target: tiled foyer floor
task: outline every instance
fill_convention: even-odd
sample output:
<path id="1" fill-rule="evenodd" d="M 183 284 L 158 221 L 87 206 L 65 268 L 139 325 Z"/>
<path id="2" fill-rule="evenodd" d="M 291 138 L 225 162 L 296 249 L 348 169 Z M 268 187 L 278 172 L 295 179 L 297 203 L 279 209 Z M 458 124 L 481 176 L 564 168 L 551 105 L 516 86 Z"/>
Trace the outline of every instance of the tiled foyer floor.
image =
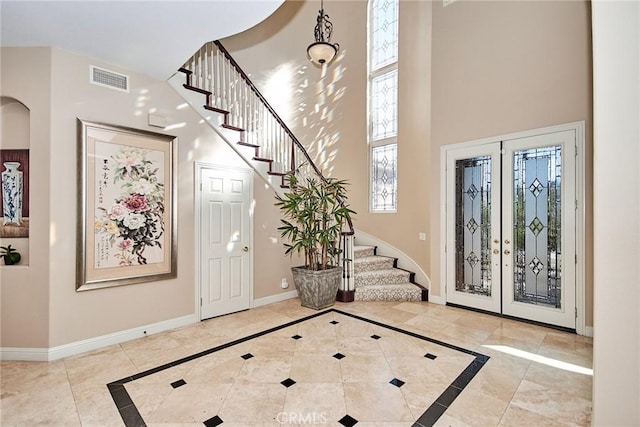
<path id="1" fill-rule="evenodd" d="M 211 425 L 236 426 L 319 425 L 341 426 L 357 420 L 357 426 L 410 426 L 427 410 L 475 358 L 457 347 L 491 357 L 448 407 L 435 425 L 521 426 L 586 425 L 590 423 L 592 377 L 579 368 L 591 368 L 592 339 L 537 326 L 430 303 L 358 303 L 336 304 L 336 310 L 277 330 L 127 382 L 123 387 L 148 426 L 202 426 L 205 420 Z M 124 426 L 107 384 L 317 313 L 299 306 L 299 300 L 291 300 L 203 322 L 54 362 L 1 362 L 0 425 L 5 426 Z M 453 345 L 446 347 L 377 325 L 382 324 Z M 343 311 L 371 320 L 374 324 L 339 313 Z"/>

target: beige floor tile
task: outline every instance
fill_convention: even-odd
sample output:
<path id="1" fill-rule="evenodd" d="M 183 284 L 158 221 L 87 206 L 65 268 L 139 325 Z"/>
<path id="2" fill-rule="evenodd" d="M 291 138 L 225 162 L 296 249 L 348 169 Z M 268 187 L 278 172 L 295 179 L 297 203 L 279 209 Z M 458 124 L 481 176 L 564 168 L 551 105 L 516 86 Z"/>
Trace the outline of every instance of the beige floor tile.
<path id="1" fill-rule="evenodd" d="M 561 422 L 582 425 L 590 425 L 591 404 L 590 400 L 572 396 L 571 389 L 549 388 L 523 379 L 511 402 L 513 406 L 530 411 Z"/>
<path id="2" fill-rule="evenodd" d="M 53 387 L 39 391 L 33 391 L 16 395 L 2 399 L 1 403 L 0 424 L 4 426 L 33 426 L 37 425 L 48 426 L 80 426 L 80 421 L 69 383 L 63 383 Z"/>
<path id="3" fill-rule="evenodd" d="M 388 383 L 345 383 L 344 386 L 347 410 L 347 414 L 359 421 L 366 422 L 407 422 L 413 420 L 413 416 L 405 400 L 400 388 Z"/>
<path id="4" fill-rule="evenodd" d="M 395 377 L 389 365 L 387 359 L 381 356 L 370 356 L 350 355 L 340 360 L 342 376 L 344 382 L 361 383 L 370 382 L 381 382 L 386 383 Z"/>
<path id="5" fill-rule="evenodd" d="M 300 383 L 342 383 L 343 379 L 341 373 L 341 368 L 340 361 L 332 356 L 326 355 L 295 355 L 292 360 L 290 375 L 291 378 Z"/>
<path id="6" fill-rule="evenodd" d="M 218 414 L 225 422 L 256 423 L 273 423 L 279 413 L 283 412 L 286 392 L 287 389 L 282 385 L 278 383 L 250 383 L 236 382 L 231 388 Z"/>
<path id="7" fill-rule="evenodd" d="M 0 421 L 3 426 L 37 425 L 99 427 L 123 426 L 121 417 L 105 384 L 239 339 L 238 344 L 127 383 L 125 387 L 148 426 L 179 427 L 194 426 L 217 414 L 224 420 L 224 426 L 249 427 L 295 425 L 278 422 L 278 416 L 303 418 L 310 413 L 330 415 L 323 425 L 341 427 L 337 420 L 346 413 L 359 420 L 357 426 L 395 427 L 412 425 L 471 361 L 473 356 L 431 341 L 400 334 L 382 326 L 331 311 L 309 320 L 248 340 L 244 338 L 319 312 L 299 306 L 299 300 L 293 299 L 231 315 L 227 315 L 54 362 L 0 362 Z M 592 376 L 562 370 L 500 351 L 509 348 L 584 367 L 592 367 L 592 339 L 529 324 L 425 302 L 337 303 L 334 308 L 490 356 L 489 360 L 435 425 L 447 426 L 589 425 L 590 421 Z M 394 377 L 406 382 L 399 388 L 388 383 Z M 288 388 L 279 382 L 289 377 L 297 382 Z M 182 378 L 187 384 L 174 389 L 170 384 Z M 347 356 L 340 360 L 332 356 L 339 352 Z M 255 357 L 246 360 L 241 357 L 249 352 Z M 434 360 L 423 357 L 428 353 L 437 356 Z"/>
<path id="8" fill-rule="evenodd" d="M 287 388 L 283 413 L 287 414 L 286 420 L 291 422 L 296 414 L 298 420 L 314 420 L 320 424 L 324 422 L 334 422 L 339 420 L 347 413 L 343 386 L 339 383 L 321 383 L 309 384 L 299 383 Z"/>

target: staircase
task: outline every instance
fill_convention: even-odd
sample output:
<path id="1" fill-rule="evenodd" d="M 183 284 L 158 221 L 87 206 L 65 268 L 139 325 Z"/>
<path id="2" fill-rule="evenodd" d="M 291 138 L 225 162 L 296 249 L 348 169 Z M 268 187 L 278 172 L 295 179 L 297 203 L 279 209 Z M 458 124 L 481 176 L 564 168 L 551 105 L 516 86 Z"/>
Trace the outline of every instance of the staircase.
<path id="1" fill-rule="evenodd" d="M 414 282 L 414 273 L 397 268 L 397 258 L 377 255 L 377 248 L 373 246 L 359 246 L 354 246 L 355 297 L 355 301 L 428 301 L 428 290 Z"/>
<path id="2" fill-rule="evenodd" d="M 299 181 L 311 175 L 326 180 L 303 146 L 220 42 L 216 41 L 206 44 L 168 80 L 171 85 L 229 146 L 271 186 L 275 192 L 282 195 L 288 188 L 285 178 L 289 171 L 295 170 Z M 427 290 L 414 282 L 414 274 L 397 268 L 397 259 L 377 256 L 375 247 L 363 247 L 358 249 L 358 254 L 354 253 L 354 225 L 349 221 L 348 230 L 343 232 L 341 241 L 343 276 L 338 295 L 338 301 L 348 302 L 356 299 L 366 301 L 427 301 Z"/>

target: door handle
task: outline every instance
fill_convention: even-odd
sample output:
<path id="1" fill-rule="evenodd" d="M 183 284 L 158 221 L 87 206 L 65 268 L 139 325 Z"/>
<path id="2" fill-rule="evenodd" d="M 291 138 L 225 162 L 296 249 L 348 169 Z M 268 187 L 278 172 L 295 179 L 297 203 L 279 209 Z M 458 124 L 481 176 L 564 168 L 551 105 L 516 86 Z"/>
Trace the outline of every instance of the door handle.
<path id="1" fill-rule="evenodd" d="M 505 249 L 504 252 L 505 255 L 509 255 L 510 253 L 511 252 L 507 249 Z"/>
<path id="2" fill-rule="evenodd" d="M 493 243 L 498 244 L 500 243 L 498 239 L 494 239 Z"/>
<path id="3" fill-rule="evenodd" d="M 250 249 L 246 246 L 245 245 L 242 249 L 243 252 L 248 252 L 249 250 Z"/>
<path id="4" fill-rule="evenodd" d="M 503 242 L 508 245 L 509 243 L 510 245 L 510 240 L 507 239 Z"/>
<path id="5" fill-rule="evenodd" d="M 493 254 L 497 254 L 495 255 L 499 254 L 500 251 L 498 249 L 494 249 L 493 252 Z"/>

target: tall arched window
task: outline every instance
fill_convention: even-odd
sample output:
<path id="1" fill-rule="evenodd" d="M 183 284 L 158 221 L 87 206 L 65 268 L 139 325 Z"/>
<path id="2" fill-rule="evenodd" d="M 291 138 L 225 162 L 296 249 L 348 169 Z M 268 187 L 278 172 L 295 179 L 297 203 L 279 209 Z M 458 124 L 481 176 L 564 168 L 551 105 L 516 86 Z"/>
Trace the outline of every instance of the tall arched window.
<path id="1" fill-rule="evenodd" d="M 398 112 L 397 106 L 398 92 L 398 18 L 399 0 L 369 0 L 368 53 L 368 141 L 370 149 L 370 208 L 372 212 L 394 212 L 397 207 L 397 148 Z"/>

